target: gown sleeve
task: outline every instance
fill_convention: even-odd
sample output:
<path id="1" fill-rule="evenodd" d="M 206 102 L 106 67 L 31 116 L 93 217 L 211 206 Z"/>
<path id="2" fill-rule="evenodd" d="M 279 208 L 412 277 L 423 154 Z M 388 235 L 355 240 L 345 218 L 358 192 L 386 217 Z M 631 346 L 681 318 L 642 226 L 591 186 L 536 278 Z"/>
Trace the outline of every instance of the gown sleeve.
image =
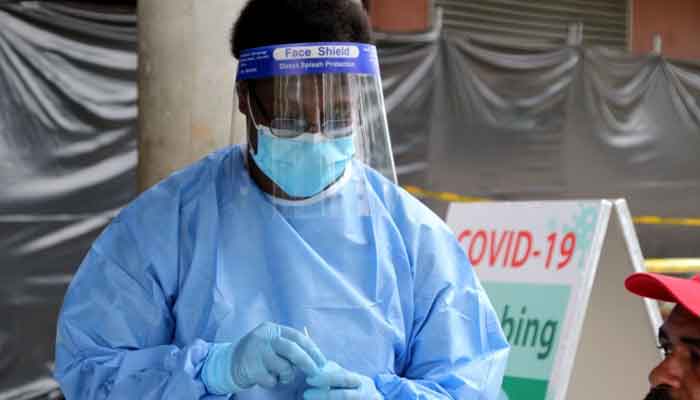
<path id="1" fill-rule="evenodd" d="M 411 225 L 407 249 L 414 268 L 414 304 L 413 329 L 409 340 L 402 375 L 382 374 L 374 377 L 375 384 L 386 399 L 474 399 L 498 399 L 510 349 L 493 307 L 474 272 L 467 257 L 449 228 L 433 214 L 423 219 L 429 223 L 398 224 L 405 227 Z M 409 214 L 421 214 L 422 206 Z"/>
<path id="2" fill-rule="evenodd" d="M 198 339 L 180 347 L 172 344 L 175 325 L 172 308 L 176 294 L 171 293 L 176 284 L 177 265 L 172 265 L 173 260 L 154 260 L 153 254 L 145 257 L 140 250 L 140 241 L 150 241 L 149 246 L 163 246 L 156 237 L 135 237 L 127 225 L 135 222 L 133 214 L 123 213 L 111 224 L 94 244 L 83 261 L 67 292 L 59 318 L 56 343 L 56 367 L 55 376 L 68 399 L 172 399 L 177 398 L 200 399 L 222 399 L 227 397 L 210 394 L 201 378 L 201 372 L 212 344 Z M 156 264 L 167 263 L 171 266 L 156 273 Z M 157 229 L 168 230 L 167 223 Z M 168 250 L 159 254 L 172 253 Z"/>

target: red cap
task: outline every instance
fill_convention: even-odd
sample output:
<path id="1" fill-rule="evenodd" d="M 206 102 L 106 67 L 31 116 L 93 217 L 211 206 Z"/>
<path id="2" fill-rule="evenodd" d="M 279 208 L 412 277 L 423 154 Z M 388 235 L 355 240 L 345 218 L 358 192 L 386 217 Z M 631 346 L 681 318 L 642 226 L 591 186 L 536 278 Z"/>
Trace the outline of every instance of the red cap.
<path id="1" fill-rule="evenodd" d="M 625 282 L 625 287 L 631 292 L 640 296 L 680 304 L 695 315 L 700 316 L 700 275 L 696 275 L 691 279 L 676 278 L 659 274 L 649 273 L 635 273 L 628 277 Z"/>

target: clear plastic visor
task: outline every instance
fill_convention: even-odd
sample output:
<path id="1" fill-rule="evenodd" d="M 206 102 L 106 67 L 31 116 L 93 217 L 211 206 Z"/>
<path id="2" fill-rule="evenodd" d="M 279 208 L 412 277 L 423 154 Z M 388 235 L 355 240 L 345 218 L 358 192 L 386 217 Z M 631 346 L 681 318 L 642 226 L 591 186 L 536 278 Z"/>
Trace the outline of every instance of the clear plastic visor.
<path id="1" fill-rule="evenodd" d="M 239 94 L 246 96 L 250 114 L 257 129 L 266 126 L 271 134 L 279 138 L 294 140 L 310 140 L 337 139 L 352 137 L 354 148 L 354 159 L 380 172 L 393 182 L 396 180 L 380 80 L 374 76 L 361 74 L 325 73 L 272 77 L 239 82 Z"/>

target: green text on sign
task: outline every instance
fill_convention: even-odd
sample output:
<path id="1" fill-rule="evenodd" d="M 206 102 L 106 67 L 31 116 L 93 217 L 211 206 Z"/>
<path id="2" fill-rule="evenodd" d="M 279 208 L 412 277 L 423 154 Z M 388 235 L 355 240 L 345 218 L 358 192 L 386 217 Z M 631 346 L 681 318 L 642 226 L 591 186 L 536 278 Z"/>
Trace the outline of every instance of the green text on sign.
<path id="1" fill-rule="evenodd" d="M 483 284 L 499 316 L 502 328 L 512 348 L 504 382 L 504 389 L 511 399 L 526 399 L 531 400 L 544 399 L 553 364 L 558 347 L 560 332 L 571 291 L 570 286 L 557 284 L 505 283 L 484 282 Z M 533 397 L 534 392 L 542 394 Z"/>

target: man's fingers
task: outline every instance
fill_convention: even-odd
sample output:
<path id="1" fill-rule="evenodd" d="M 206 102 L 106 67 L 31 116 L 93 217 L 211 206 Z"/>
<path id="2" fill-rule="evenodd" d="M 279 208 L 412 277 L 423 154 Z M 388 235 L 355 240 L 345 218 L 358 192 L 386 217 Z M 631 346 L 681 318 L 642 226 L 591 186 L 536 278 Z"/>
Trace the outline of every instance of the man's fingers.
<path id="1" fill-rule="evenodd" d="M 325 365 L 326 361 L 325 357 L 313 340 L 303 334 L 297 330 L 287 327 L 281 327 L 281 336 L 299 345 L 314 361 L 317 367 L 321 368 Z"/>
<path id="2" fill-rule="evenodd" d="M 288 384 L 294 379 L 294 372 L 292 364 L 285 359 L 279 356 L 273 351 L 268 351 L 263 356 L 263 363 L 267 371 L 273 375 L 277 376 L 281 384 Z"/>
<path id="3" fill-rule="evenodd" d="M 319 369 L 310 356 L 297 344 L 283 337 L 279 337 L 271 342 L 271 346 L 276 353 L 304 372 L 305 375 L 312 376 L 318 373 Z"/>
<path id="4" fill-rule="evenodd" d="M 327 388 L 350 389 L 359 388 L 362 384 L 361 377 L 357 374 L 348 371 L 334 363 L 330 362 L 317 374 L 306 379 L 307 383 L 312 386 L 318 388 Z"/>
<path id="5" fill-rule="evenodd" d="M 255 384 L 267 389 L 271 389 L 277 386 L 278 380 L 278 378 L 274 375 L 269 373 L 265 373 L 256 376 Z"/>

